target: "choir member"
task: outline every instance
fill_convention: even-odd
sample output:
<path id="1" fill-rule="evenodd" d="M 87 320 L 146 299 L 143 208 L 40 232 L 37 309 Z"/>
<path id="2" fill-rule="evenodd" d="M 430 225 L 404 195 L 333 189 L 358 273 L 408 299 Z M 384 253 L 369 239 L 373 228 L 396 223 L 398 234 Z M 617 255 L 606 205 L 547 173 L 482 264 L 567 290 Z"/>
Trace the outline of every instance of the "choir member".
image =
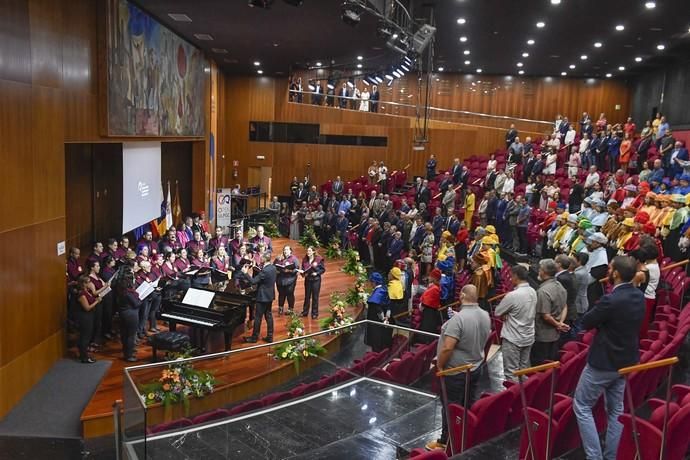
<path id="1" fill-rule="evenodd" d="M 192 287 L 207 287 L 211 282 L 211 277 L 210 270 L 204 270 L 210 268 L 210 264 L 208 258 L 207 258 L 203 249 L 199 248 L 196 252 L 192 257 L 190 262 L 192 266 L 199 269 L 199 272 L 205 274 L 196 274 L 192 281 Z"/>
<path id="2" fill-rule="evenodd" d="M 203 250 L 204 252 L 208 249 L 206 241 L 205 242 L 202 238 L 200 230 L 195 230 L 193 234 L 193 241 L 188 242 L 186 247 L 191 254 L 197 254 L 199 250 Z"/>
<path id="3" fill-rule="evenodd" d="M 219 247 L 224 246 L 222 247 L 229 248 L 229 241 L 228 237 L 224 233 L 222 227 L 217 227 L 216 229 L 214 238 L 210 239 L 209 244 L 209 248 L 213 250 L 213 251 L 217 251 Z"/>
<path id="4" fill-rule="evenodd" d="M 143 261 L 149 261 L 150 259 L 150 251 L 149 246 L 143 245 L 138 247 L 138 251 L 137 253 L 136 260 L 139 265 Z"/>
<path id="5" fill-rule="evenodd" d="M 96 360 L 88 355 L 89 345 L 93 332 L 95 315 L 94 310 L 101 301 L 100 297 L 94 294 L 89 290 L 88 286 L 91 282 L 88 276 L 82 274 L 77 281 L 78 293 L 77 301 L 79 306 L 77 315 L 79 326 L 79 337 L 78 342 L 79 354 L 79 358 L 82 363 L 94 363 Z"/>
<path id="6" fill-rule="evenodd" d="M 104 256 L 108 255 L 115 259 L 116 261 L 122 257 L 124 257 L 125 253 L 118 245 L 117 239 L 113 238 L 109 238 L 107 241 L 107 246 L 106 253 Z"/>
<path id="7" fill-rule="evenodd" d="M 141 240 L 137 242 L 137 248 L 146 247 L 148 248 L 148 254 L 151 255 L 157 253 L 157 248 L 153 240 L 153 236 L 151 231 L 146 231 L 143 236 Z"/>
<path id="8" fill-rule="evenodd" d="M 156 316 L 161 304 L 161 296 L 160 292 L 156 290 L 147 296 L 143 301 L 142 307 L 139 311 L 138 335 L 140 339 L 146 337 L 146 321 L 149 320 L 149 332 L 160 332 L 156 326 Z M 145 282 L 151 283 L 156 281 L 156 276 L 152 272 L 152 264 L 148 261 L 142 261 L 140 264 L 141 269 L 136 278 L 138 288 Z"/>
<path id="9" fill-rule="evenodd" d="M 87 259 L 87 263 L 90 262 L 95 261 L 100 263 L 101 262 L 103 257 L 104 257 L 104 248 L 102 243 L 100 242 L 95 242 L 93 246 L 93 252 L 91 253 Z"/>
<path id="10" fill-rule="evenodd" d="M 323 258 L 318 255 L 313 247 L 308 246 L 306 255 L 302 261 L 301 273 L 304 278 L 305 298 L 301 317 L 308 317 L 311 308 L 311 318 L 314 319 L 318 318 L 319 312 L 319 298 L 322 274 L 326 271 Z"/>
<path id="11" fill-rule="evenodd" d="M 179 252 L 179 256 L 176 256 L 174 260 L 174 264 L 178 272 L 183 273 L 190 269 L 191 263 L 188 257 L 188 252 L 185 248 L 181 248 Z"/>
<path id="12" fill-rule="evenodd" d="M 89 283 L 87 287 L 92 295 L 102 299 L 101 303 L 93 309 L 92 346 L 101 346 L 103 343 L 103 332 L 107 333 L 109 339 L 111 335 L 112 302 L 107 294 L 111 286 L 100 278 L 100 262 L 93 260 L 88 260 L 87 265 Z M 108 317 L 107 324 L 107 328 L 103 329 L 104 317 Z"/>
<path id="13" fill-rule="evenodd" d="M 116 272 L 116 265 L 117 261 L 112 255 L 107 255 L 103 261 L 103 267 L 100 274 L 101 278 L 106 282 L 110 282 Z"/>
<path id="14" fill-rule="evenodd" d="M 257 228 L 257 234 L 251 239 L 251 243 L 256 247 L 261 243 L 264 244 L 269 255 L 273 254 L 272 253 L 272 242 L 271 238 L 265 235 L 265 231 L 263 226 L 259 225 Z"/>
<path id="15" fill-rule="evenodd" d="M 117 291 L 117 304 L 119 312 L 122 345 L 123 349 L 123 357 L 125 361 L 132 362 L 136 362 L 135 351 L 135 343 L 139 320 L 139 312 L 142 307 L 142 302 L 139 298 L 134 286 L 134 273 L 127 267 L 118 284 Z"/>
<path id="16" fill-rule="evenodd" d="M 279 315 L 283 315 L 285 301 L 287 300 L 288 306 L 288 313 L 292 313 L 294 309 L 295 299 L 294 292 L 297 280 L 297 269 L 301 266 L 297 257 L 293 255 L 291 247 L 286 245 L 283 249 L 282 254 L 277 257 L 274 262 L 278 272 L 277 276 L 278 302 L 278 311 Z"/>
<path id="17" fill-rule="evenodd" d="M 217 248 L 216 253 L 211 260 L 210 264 L 212 268 L 216 270 L 225 274 L 221 281 L 215 286 L 219 289 L 224 290 L 227 285 L 228 280 L 232 269 L 231 258 L 226 254 L 225 246 L 222 245 Z"/>
<path id="18" fill-rule="evenodd" d="M 240 270 L 241 266 L 247 263 L 252 263 L 253 261 L 252 255 L 247 251 L 247 246 L 243 244 L 238 246 L 238 250 L 233 253 L 232 262 L 234 270 Z"/>
<path id="19" fill-rule="evenodd" d="M 189 261 L 185 260 L 182 264 L 178 265 L 178 258 L 174 252 L 168 252 L 164 256 L 165 260 L 162 266 L 162 274 L 167 280 L 165 288 L 168 290 L 185 290 L 189 288 L 190 284 L 189 280 L 180 276 L 180 273 L 187 269 L 189 266 Z M 186 263 L 184 270 L 180 270 L 179 266 L 184 266 L 184 263 Z M 186 250 L 184 250 L 186 255 Z"/>
<path id="20" fill-rule="evenodd" d="M 123 236 L 120 240 L 118 251 L 118 260 L 122 259 L 126 256 L 127 252 L 131 250 L 129 238 L 125 236 Z"/>
<path id="21" fill-rule="evenodd" d="M 70 249 L 70 253 L 67 262 L 67 273 L 68 283 L 72 284 L 76 284 L 80 276 L 84 274 L 83 272 L 83 268 L 79 260 L 80 254 L 80 249 L 75 247 Z"/>
<path id="22" fill-rule="evenodd" d="M 166 236 L 159 241 L 158 245 L 159 253 L 163 254 L 167 252 L 175 251 L 179 250 L 182 246 L 177 240 L 177 235 L 175 230 L 172 228 L 166 232 Z"/>

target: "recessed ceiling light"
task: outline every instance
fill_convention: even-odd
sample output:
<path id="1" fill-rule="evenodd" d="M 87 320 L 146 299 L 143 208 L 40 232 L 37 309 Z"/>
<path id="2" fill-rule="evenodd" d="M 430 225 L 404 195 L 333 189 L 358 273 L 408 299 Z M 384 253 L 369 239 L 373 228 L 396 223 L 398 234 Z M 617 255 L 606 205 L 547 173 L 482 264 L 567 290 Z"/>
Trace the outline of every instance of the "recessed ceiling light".
<path id="1" fill-rule="evenodd" d="M 533 45 L 535 44 L 535 40 L 531 39 L 528 39 L 526 43 L 529 45 Z"/>
<path id="2" fill-rule="evenodd" d="M 619 24 L 615 26 L 615 30 L 619 31 L 623 31 L 625 29 L 624 25 L 620 24 Z"/>
<path id="3" fill-rule="evenodd" d="M 561 0 L 551 0 L 551 4 L 556 5 L 560 4 L 561 2 Z"/>
<path id="4" fill-rule="evenodd" d="M 604 45 L 600 42 L 595 42 L 594 45 L 595 48 L 600 48 Z"/>
<path id="5" fill-rule="evenodd" d="M 444 67 L 438 67 L 438 71 L 441 72 L 445 71 L 444 70 Z"/>
<path id="6" fill-rule="evenodd" d="M 517 67 L 523 67 L 523 63 L 521 62 L 519 62 L 515 65 L 517 65 Z"/>
<path id="7" fill-rule="evenodd" d="M 357 64 L 357 68 L 360 69 L 362 68 L 362 64 Z"/>
<path id="8" fill-rule="evenodd" d="M 523 54 L 522 52 L 522 57 L 525 58 L 529 57 L 529 53 L 525 52 Z"/>
<path id="9" fill-rule="evenodd" d="M 572 64 L 568 67 L 571 69 L 575 69 L 577 67 L 573 64 Z"/>
<path id="10" fill-rule="evenodd" d="M 212 41 L 213 39 L 213 38 L 210 34 L 200 33 L 198 34 L 194 34 L 194 37 L 202 41 Z"/>
<path id="11" fill-rule="evenodd" d="M 395 33 L 390 36 L 394 39 L 397 39 L 398 38 L 398 34 L 396 33 Z"/>
<path id="12" fill-rule="evenodd" d="M 625 69 L 625 67 L 623 66 L 619 66 L 618 69 L 620 71 L 624 71 Z"/>
<path id="13" fill-rule="evenodd" d="M 645 3 L 645 7 L 648 9 L 654 9 L 656 7 L 656 3 L 653 1 L 649 1 Z"/>
<path id="14" fill-rule="evenodd" d="M 523 75 L 524 74 L 524 70 L 519 70 L 518 73 L 519 75 Z"/>
<path id="15" fill-rule="evenodd" d="M 259 61 L 254 61 L 253 65 L 255 66 L 259 66 L 261 65 Z"/>
<path id="16" fill-rule="evenodd" d="M 561 76 L 566 76 L 567 74 L 567 72 L 561 72 Z"/>
<path id="17" fill-rule="evenodd" d="M 468 65 L 472 62 L 469 60 L 465 60 L 464 63 L 466 65 Z"/>
<path id="18" fill-rule="evenodd" d="M 316 64 L 315 64 L 317 67 L 321 67 L 322 65 L 322 63 L 320 62 L 316 62 Z"/>
<path id="19" fill-rule="evenodd" d="M 462 25 L 466 23 L 466 19 L 461 17 L 457 19 L 457 24 Z"/>
<path id="20" fill-rule="evenodd" d="M 482 69 L 481 68 L 477 68 L 476 71 L 476 73 L 482 73 Z"/>
<path id="21" fill-rule="evenodd" d="M 459 40 L 464 43 L 465 42 L 467 42 L 468 38 L 465 36 L 461 36 Z"/>
<path id="22" fill-rule="evenodd" d="M 605 78 L 611 78 L 612 76 L 612 74 L 611 73 L 607 73 L 605 76 L 607 77 Z"/>
<path id="23" fill-rule="evenodd" d="M 464 50 L 463 53 L 465 55 L 470 55 L 470 50 Z"/>
<path id="24" fill-rule="evenodd" d="M 539 28 L 544 28 L 545 26 L 545 22 L 541 21 L 540 21 L 536 23 L 536 27 Z"/>
<path id="25" fill-rule="evenodd" d="M 588 58 L 588 56 L 586 55 L 581 55 L 580 58 L 582 60 L 587 60 Z"/>
<path id="26" fill-rule="evenodd" d="M 168 16 L 172 19 L 177 22 L 192 22 L 191 18 L 188 15 L 180 13 L 169 13 Z"/>
<path id="27" fill-rule="evenodd" d="M 363 56 L 359 55 L 358 57 L 357 55 L 357 60 L 361 61 L 362 59 L 363 61 Z"/>
<path id="28" fill-rule="evenodd" d="M 642 57 L 638 57 L 640 56 L 634 58 L 635 62 L 641 62 L 643 60 Z"/>
<path id="29" fill-rule="evenodd" d="M 657 44 L 657 49 L 659 50 L 663 50 L 665 49 L 665 45 L 663 44 L 659 44 L 658 46 Z"/>
<path id="30" fill-rule="evenodd" d="M 256 72 L 259 74 L 263 74 L 263 70 L 260 69 Z"/>

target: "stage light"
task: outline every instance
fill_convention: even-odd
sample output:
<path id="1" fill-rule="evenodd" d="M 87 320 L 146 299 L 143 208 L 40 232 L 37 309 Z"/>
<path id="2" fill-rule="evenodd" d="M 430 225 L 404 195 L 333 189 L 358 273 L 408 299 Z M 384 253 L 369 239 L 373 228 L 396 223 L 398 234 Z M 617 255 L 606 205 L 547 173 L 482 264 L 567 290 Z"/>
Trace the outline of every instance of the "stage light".
<path id="1" fill-rule="evenodd" d="M 532 45 L 536 44 L 535 43 L 535 40 L 531 39 L 528 39 L 526 43 L 531 46 Z"/>
<path id="2" fill-rule="evenodd" d="M 519 76 L 520 75 L 523 75 L 524 74 L 524 70 L 522 70 L 518 71 Z"/>
<path id="3" fill-rule="evenodd" d="M 522 57 L 525 58 L 529 57 L 529 53 L 525 52 L 523 54 L 522 52 Z"/>
<path id="4" fill-rule="evenodd" d="M 572 70 L 576 68 L 577 67 L 573 64 L 572 64 L 568 66 L 570 67 L 569 68 Z"/>
<path id="5" fill-rule="evenodd" d="M 618 69 L 620 71 L 624 71 L 625 69 L 625 67 L 623 66 L 619 66 Z"/>
<path id="6" fill-rule="evenodd" d="M 275 1 L 273 0 L 249 0 L 248 2 L 248 6 L 251 7 L 257 7 L 265 9 L 269 9 L 273 3 Z"/>
<path id="7" fill-rule="evenodd" d="M 411 66 L 413 63 L 413 58 L 412 60 L 409 56 L 405 56 L 403 59 L 405 62 L 406 63 Z"/>
<path id="8" fill-rule="evenodd" d="M 357 64 L 356 68 L 357 67 L 359 69 L 363 68 L 362 67 L 362 64 Z"/>
<path id="9" fill-rule="evenodd" d="M 403 75 L 396 70 L 393 70 L 392 72 L 393 76 L 395 76 L 397 78 L 401 78 L 402 76 Z"/>
<path id="10" fill-rule="evenodd" d="M 347 82 L 347 86 L 351 88 L 354 88 L 355 84 L 354 86 L 354 79 L 350 78 Z"/>
<path id="11" fill-rule="evenodd" d="M 444 71 L 444 67 L 438 67 L 438 72 L 442 72 Z"/>
<path id="12" fill-rule="evenodd" d="M 343 22 L 355 28 L 361 21 L 362 10 L 360 6 L 355 3 L 347 2 L 347 1 L 343 3 L 342 8 L 341 18 Z"/>
<path id="13" fill-rule="evenodd" d="M 657 44 L 657 49 L 659 50 L 663 50 L 665 49 L 665 45 L 663 44 L 659 44 L 658 46 Z"/>
<path id="14" fill-rule="evenodd" d="M 457 24 L 462 25 L 464 25 L 466 23 L 466 19 L 464 18 L 458 18 L 457 20 Z"/>
<path id="15" fill-rule="evenodd" d="M 654 9 L 656 7 L 656 3 L 653 1 L 649 1 L 645 3 L 645 7 L 648 9 Z"/>
<path id="16" fill-rule="evenodd" d="M 476 73 L 482 73 L 482 69 L 481 68 L 477 68 L 476 71 Z"/>
<path id="17" fill-rule="evenodd" d="M 464 63 L 466 65 L 470 65 L 471 61 L 469 60 L 465 60 Z"/>
<path id="18" fill-rule="evenodd" d="M 596 48 L 600 48 L 604 45 L 600 42 L 595 42 L 593 46 Z"/>
<path id="19" fill-rule="evenodd" d="M 410 68 L 404 63 L 400 65 L 400 68 L 406 72 L 409 72 L 410 70 Z"/>
<path id="20" fill-rule="evenodd" d="M 322 63 L 320 62 L 316 62 L 316 67 L 321 67 L 322 65 Z"/>
<path id="21" fill-rule="evenodd" d="M 536 27 L 539 28 L 544 28 L 545 26 L 545 22 L 541 21 L 540 21 L 536 23 Z"/>
<path id="22" fill-rule="evenodd" d="M 359 55 L 357 56 L 357 60 L 361 61 L 363 60 L 363 56 Z"/>
<path id="23" fill-rule="evenodd" d="M 370 85 L 369 81 L 365 78 L 364 79 L 363 77 L 362 82 L 365 86 L 370 86 Z"/>
<path id="24" fill-rule="evenodd" d="M 463 53 L 465 55 L 469 55 L 471 54 L 470 50 L 464 50 Z"/>
<path id="25" fill-rule="evenodd" d="M 612 76 L 612 74 L 610 73 L 608 73 L 604 76 L 607 78 L 611 78 Z"/>
<path id="26" fill-rule="evenodd" d="M 643 60 L 642 57 L 638 57 L 640 56 L 634 58 L 635 62 L 641 62 Z"/>
<path id="27" fill-rule="evenodd" d="M 254 61 L 254 66 L 259 66 L 261 65 L 259 61 Z"/>
<path id="28" fill-rule="evenodd" d="M 398 73 L 399 73 L 401 77 L 404 76 L 405 72 L 400 68 L 398 68 L 396 69 Z"/>
<path id="29" fill-rule="evenodd" d="M 465 36 L 461 36 L 459 39 L 461 43 L 467 42 L 468 38 Z"/>
<path id="30" fill-rule="evenodd" d="M 515 65 L 518 67 L 523 67 L 523 63 L 521 62 L 519 62 Z"/>
<path id="31" fill-rule="evenodd" d="M 623 31 L 625 29 L 624 25 L 620 24 L 618 25 L 616 25 L 615 28 L 616 31 Z"/>
<path id="32" fill-rule="evenodd" d="M 567 74 L 567 72 L 561 72 L 561 76 L 566 76 Z"/>
<path id="33" fill-rule="evenodd" d="M 387 80 L 392 81 L 394 78 L 395 77 L 391 74 L 387 73 L 384 75 Z"/>
<path id="34" fill-rule="evenodd" d="M 262 73 L 263 75 L 263 70 L 260 70 L 260 69 L 256 72 L 261 75 Z"/>
<path id="35" fill-rule="evenodd" d="M 561 0 L 551 0 L 551 4 L 554 5 L 559 5 L 561 2 Z"/>
<path id="36" fill-rule="evenodd" d="M 581 55 L 580 58 L 582 60 L 587 60 L 588 58 L 588 56 L 586 55 Z"/>
<path id="37" fill-rule="evenodd" d="M 380 84 L 384 82 L 383 78 L 379 77 L 381 76 L 378 76 L 378 75 L 374 77 L 377 83 Z"/>

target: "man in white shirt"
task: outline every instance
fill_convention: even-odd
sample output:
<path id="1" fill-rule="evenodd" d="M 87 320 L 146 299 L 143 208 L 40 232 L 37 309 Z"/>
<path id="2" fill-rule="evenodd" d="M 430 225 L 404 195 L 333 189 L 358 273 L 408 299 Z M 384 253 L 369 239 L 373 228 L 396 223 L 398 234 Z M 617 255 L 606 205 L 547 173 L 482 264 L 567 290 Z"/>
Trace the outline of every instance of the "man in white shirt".
<path id="1" fill-rule="evenodd" d="M 564 141 L 565 145 L 571 145 L 575 142 L 576 132 L 575 128 L 571 125 L 565 136 L 565 137 Z"/>
<path id="2" fill-rule="evenodd" d="M 515 289 L 504 297 L 495 310 L 495 316 L 503 316 L 504 324 L 501 332 L 502 342 L 501 349 L 503 357 L 504 373 L 506 380 L 518 381 L 513 372 L 530 366 L 529 357 L 535 334 L 535 321 L 537 297 L 536 291 L 530 286 L 527 280 L 528 276 L 528 271 L 524 266 L 516 265 L 511 268 L 511 276 Z"/>
<path id="3" fill-rule="evenodd" d="M 512 172 L 508 171 L 507 173 L 506 171 L 506 177 L 502 190 L 503 193 L 508 193 L 513 194 L 514 192 L 515 180 L 514 180 Z"/>
<path id="4" fill-rule="evenodd" d="M 584 187 L 586 190 L 591 189 L 594 185 L 595 183 L 599 183 L 600 179 L 600 177 L 597 171 L 597 166 L 593 165 L 590 167 L 590 171 L 586 178 L 585 182 Z"/>

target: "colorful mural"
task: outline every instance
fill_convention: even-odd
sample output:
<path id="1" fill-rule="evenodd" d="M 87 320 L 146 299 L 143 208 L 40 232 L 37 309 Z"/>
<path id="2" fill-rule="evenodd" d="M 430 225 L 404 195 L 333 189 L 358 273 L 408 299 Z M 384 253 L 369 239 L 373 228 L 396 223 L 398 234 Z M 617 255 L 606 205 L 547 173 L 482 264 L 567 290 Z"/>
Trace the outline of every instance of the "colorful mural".
<path id="1" fill-rule="evenodd" d="M 208 64 L 201 51 L 178 36 L 134 5 L 124 0 L 109 0 L 108 5 L 107 61 L 108 67 L 108 134 L 115 136 L 203 136 L 205 132 L 205 108 L 206 86 L 209 80 Z"/>

